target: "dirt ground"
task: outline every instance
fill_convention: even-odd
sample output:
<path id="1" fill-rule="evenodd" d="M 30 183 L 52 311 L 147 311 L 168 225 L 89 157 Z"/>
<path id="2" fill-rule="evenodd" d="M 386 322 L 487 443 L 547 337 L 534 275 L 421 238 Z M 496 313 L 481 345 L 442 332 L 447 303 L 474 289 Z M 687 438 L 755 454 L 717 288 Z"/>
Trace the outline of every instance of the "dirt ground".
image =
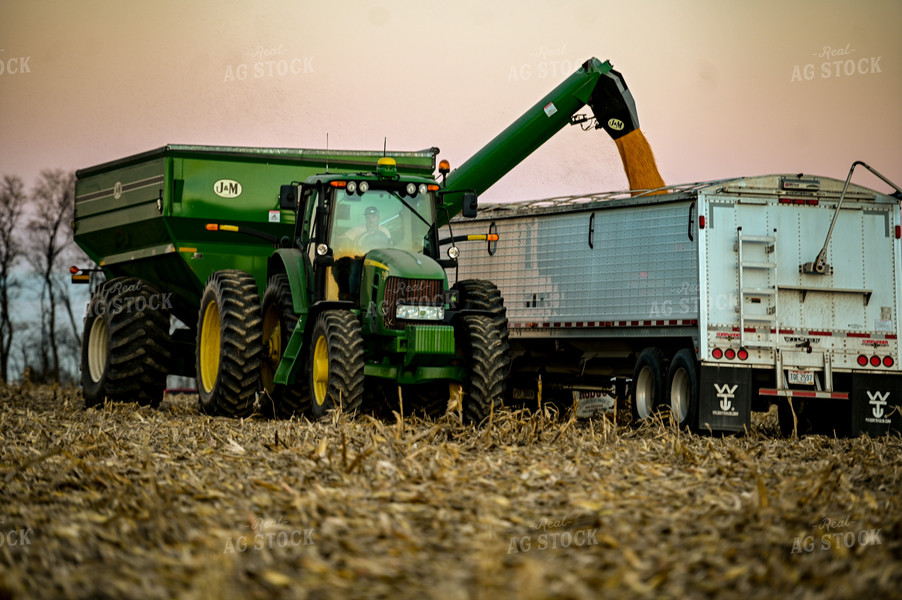
<path id="1" fill-rule="evenodd" d="M 452 414 L 434 422 L 407 417 L 335 416 L 329 421 L 210 418 L 199 413 L 193 396 L 169 396 L 157 410 L 122 404 L 87 411 L 75 390 L 7 387 L 0 394 L 0 598 L 461 598 L 820 598 L 890 598 L 902 594 L 902 438 L 831 439 L 820 435 L 781 440 L 773 412 L 755 418 L 749 434 L 725 438 L 690 435 L 659 422 L 636 428 L 615 425 L 607 418 L 583 421 L 506 411 L 481 429 L 462 425 Z"/>

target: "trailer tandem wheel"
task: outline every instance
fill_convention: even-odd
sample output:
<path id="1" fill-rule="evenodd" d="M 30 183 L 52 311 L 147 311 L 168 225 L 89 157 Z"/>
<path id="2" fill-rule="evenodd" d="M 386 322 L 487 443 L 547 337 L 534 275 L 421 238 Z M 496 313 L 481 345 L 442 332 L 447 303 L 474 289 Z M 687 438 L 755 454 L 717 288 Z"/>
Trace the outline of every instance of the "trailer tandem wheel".
<path id="1" fill-rule="evenodd" d="M 634 424 L 638 424 L 642 420 L 648 418 L 658 411 L 664 402 L 666 372 L 664 366 L 664 361 L 662 351 L 656 348 L 646 348 L 640 354 L 635 364 L 632 385 L 632 419 Z"/>
<path id="2" fill-rule="evenodd" d="M 261 311 L 255 279 L 250 274 L 235 270 L 221 270 L 210 276 L 201 301 L 198 322 L 196 363 L 198 393 L 201 409 L 207 414 L 234 417 L 246 417 L 252 413 L 255 395 L 259 388 L 263 352 Z"/>
<path id="3" fill-rule="evenodd" d="M 141 405 L 155 407 L 161 402 L 165 388 L 170 355 L 169 348 L 169 315 L 167 297 L 145 281 L 132 277 L 118 277 L 103 283 L 92 296 L 84 323 L 82 339 L 81 382 L 86 407 L 100 405 L 106 399 L 116 402 L 137 402 Z"/>
<path id="4" fill-rule="evenodd" d="M 677 352 L 670 364 L 668 372 L 669 407 L 676 422 L 680 428 L 688 426 L 694 427 L 699 404 L 699 380 L 698 365 L 692 350 L 688 349 L 683 349 Z"/>
<path id="5" fill-rule="evenodd" d="M 270 277 L 263 296 L 262 308 L 264 353 L 261 374 L 263 388 L 269 397 L 269 401 L 263 401 L 271 406 L 264 406 L 266 411 L 277 417 L 289 417 L 295 414 L 300 415 L 309 408 L 309 383 L 306 377 L 298 377 L 293 385 L 279 385 L 274 382 L 274 377 L 290 337 L 298 320 L 298 315 L 295 313 L 287 274 L 281 273 Z"/>
<path id="6" fill-rule="evenodd" d="M 324 417 L 329 409 L 340 404 L 344 412 L 351 414 L 356 413 L 362 404 L 364 389 L 364 345 L 360 322 L 355 314 L 346 310 L 326 310 L 320 314 L 315 323 L 311 340 L 309 371 L 310 383 L 310 403 L 313 416 L 317 418 Z"/>

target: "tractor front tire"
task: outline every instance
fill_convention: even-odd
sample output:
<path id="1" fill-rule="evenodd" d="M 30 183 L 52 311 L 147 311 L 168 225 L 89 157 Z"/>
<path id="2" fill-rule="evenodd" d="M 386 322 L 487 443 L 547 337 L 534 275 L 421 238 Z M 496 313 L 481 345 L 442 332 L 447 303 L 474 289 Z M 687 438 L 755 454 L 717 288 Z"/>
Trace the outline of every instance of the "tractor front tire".
<path id="1" fill-rule="evenodd" d="M 143 406 L 157 407 L 163 398 L 170 357 L 169 344 L 170 315 L 168 297 L 143 280 L 132 277 L 118 277 L 103 283 L 92 296 L 84 322 L 81 358 L 81 384 L 86 407 L 101 405 L 107 399 L 114 402 L 137 402 Z"/>
<path id="2" fill-rule="evenodd" d="M 247 417 L 252 413 L 256 393 L 259 389 L 263 357 L 263 339 L 261 310 L 255 280 L 250 274 L 235 270 L 221 270 L 210 276 L 201 299 L 197 331 L 196 372 L 200 407 L 205 414 L 233 417 Z"/>
<path id="3" fill-rule="evenodd" d="M 507 328 L 496 318 L 479 315 L 465 315 L 460 318 L 456 333 L 460 340 L 460 347 L 467 370 L 467 380 L 464 385 L 463 416 L 467 422 L 480 424 L 500 408 L 505 397 L 507 381 L 510 369 L 509 345 L 505 333 Z"/>
<path id="4" fill-rule="evenodd" d="M 315 418 L 325 417 L 329 409 L 340 405 L 346 414 L 355 414 L 362 404 L 364 392 L 364 345 L 361 327 L 358 317 L 352 312 L 345 310 L 325 310 L 316 320 L 311 337 L 309 358 L 310 396 L 311 412 Z"/>

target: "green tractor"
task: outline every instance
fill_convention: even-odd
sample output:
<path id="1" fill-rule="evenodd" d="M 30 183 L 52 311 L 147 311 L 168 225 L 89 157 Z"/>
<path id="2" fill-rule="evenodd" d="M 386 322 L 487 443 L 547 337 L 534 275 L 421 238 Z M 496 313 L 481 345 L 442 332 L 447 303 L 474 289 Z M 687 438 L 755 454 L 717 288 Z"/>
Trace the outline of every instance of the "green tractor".
<path id="1" fill-rule="evenodd" d="M 372 172 L 314 175 L 302 183 L 281 186 L 279 207 L 296 212 L 293 235 L 278 239 L 246 227 L 212 223 L 207 228 L 235 236 L 248 235 L 265 239 L 277 247 L 269 259 L 259 327 L 240 327 L 256 309 L 250 277 L 238 271 L 221 271 L 209 280 L 201 304 L 198 324 L 197 377 L 201 405 L 210 413 L 236 414 L 236 407 L 259 383 L 241 372 L 250 346 L 261 347 L 260 385 L 277 413 L 288 414 L 309 408 L 314 417 L 322 417 L 334 406 L 354 414 L 366 400 L 408 400 L 408 407 L 434 415 L 444 411 L 453 392 L 462 386 L 462 411 L 469 421 L 480 422 L 496 409 L 504 395 L 509 362 L 503 302 L 495 286 L 485 281 L 463 281 L 449 287 L 445 269 L 456 265 L 457 247 L 452 245 L 447 258 L 440 258 L 440 247 L 456 240 L 439 238 L 437 215 L 445 209 L 440 186 L 430 177 L 399 174 L 394 158 L 381 158 Z M 475 212 L 475 194 L 464 194 L 465 214 Z M 262 333 L 262 345 L 252 338 Z"/>

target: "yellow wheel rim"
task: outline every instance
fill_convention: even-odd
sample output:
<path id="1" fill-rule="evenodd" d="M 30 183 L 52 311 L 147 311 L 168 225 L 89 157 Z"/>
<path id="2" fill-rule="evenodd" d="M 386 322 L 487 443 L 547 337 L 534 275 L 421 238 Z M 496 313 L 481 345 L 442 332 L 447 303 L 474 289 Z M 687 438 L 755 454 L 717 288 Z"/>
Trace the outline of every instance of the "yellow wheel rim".
<path id="1" fill-rule="evenodd" d="M 329 376 L 329 355 L 327 342 L 325 336 L 322 336 L 317 339 L 314 351 L 312 370 L 312 383 L 314 399 L 317 405 L 321 406 L 325 403 Z"/>
<path id="2" fill-rule="evenodd" d="M 274 376 L 282 355 L 282 345 L 280 319 L 278 308 L 273 305 L 268 308 L 263 320 L 263 337 L 265 342 L 264 357 L 262 371 L 262 377 L 264 389 L 268 392 L 272 392 L 275 386 L 274 381 Z"/>
<path id="3" fill-rule="evenodd" d="M 89 374 L 92 381 L 96 383 L 101 379 L 106 368 L 108 350 L 107 327 L 103 317 L 95 317 L 89 334 L 88 351 L 88 360 Z"/>
<path id="4" fill-rule="evenodd" d="M 211 392 L 217 377 L 219 368 L 221 335 L 220 330 L 220 314 L 216 301 L 211 301 L 205 309 L 203 318 L 199 352 L 200 359 L 199 374 L 203 388 L 207 393 Z"/>

